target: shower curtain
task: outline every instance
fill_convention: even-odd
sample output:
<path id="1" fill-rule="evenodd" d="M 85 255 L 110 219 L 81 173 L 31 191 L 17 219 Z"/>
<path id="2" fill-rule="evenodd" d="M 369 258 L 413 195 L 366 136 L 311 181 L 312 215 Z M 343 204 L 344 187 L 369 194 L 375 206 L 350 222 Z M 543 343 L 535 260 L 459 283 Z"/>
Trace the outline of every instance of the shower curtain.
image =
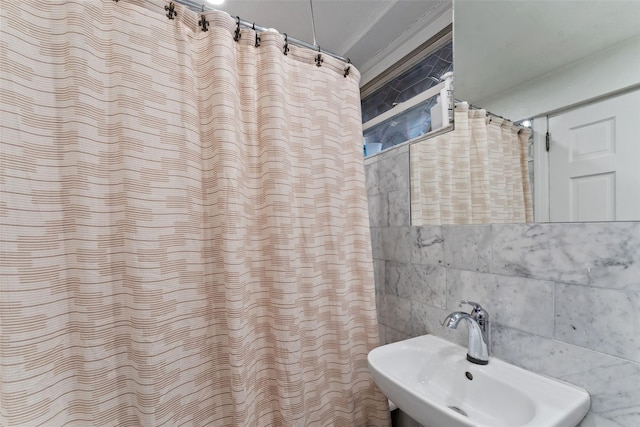
<path id="1" fill-rule="evenodd" d="M 283 36 L 275 32 L 261 33 L 258 47 L 253 30 L 242 29 L 240 40 L 234 41 L 236 22 L 221 11 L 196 14 L 177 4 L 173 15 L 166 1 L 33 0 L 1 2 L 1 239 L 1 425 L 9 426 L 388 426 L 387 400 L 375 387 L 367 370 L 366 354 L 378 341 L 364 173 L 357 69 L 344 76 L 345 64 L 327 56 L 318 68 L 315 52 L 293 46 L 283 54 Z"/>
<path id="2" fill-rule="evenodd" d="M 488 116 L 485 110 L 472 110 L 467 103 L 459 103 L 454 107 L 455 130 L 412 144 L 410 148 L 411 214 L 412 225 L 507 223 L 533 222 L 533 213 L 527 161 L 527 147 L 531 130 L 518 126 L 507 120 Z"/>

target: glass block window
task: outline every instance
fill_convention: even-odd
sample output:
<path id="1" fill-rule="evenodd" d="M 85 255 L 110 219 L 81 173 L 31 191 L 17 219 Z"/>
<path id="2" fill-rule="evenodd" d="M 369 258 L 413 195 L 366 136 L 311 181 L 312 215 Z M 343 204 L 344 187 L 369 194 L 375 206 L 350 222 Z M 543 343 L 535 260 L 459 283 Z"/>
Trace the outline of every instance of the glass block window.
<path id="1" fill-rule="evenodd" d="M 365 144 L 371 146 L 370 144 L 381 143 L 381 150 L 389 148 L 401 143 L 425 134 L 431 130 L 431 120 L 430 109 L 436 104 L 437 98 L 432 96 L 428 101 L 417 106 L 387 120 L 365 131 L 364 136 Z"/>
<path id="2" fill-rule="evenodd" d="M 374 88 L 363 88 L 361 105 L 362 109 L 362 119 L 364 123 L 392 109 L 395 105 L 406 101 L 440 83 L 442 75 L 453 70 L 453 45 L 450 31 L 443 36 L 439 35 L 433 43 L 419 48 L 417 53 L 412 53 L 413 58 L 404 58 L 393 66 L 386 80 L 374 84 Z M 365 131 L 365 144 L 380 143 L 383 150 L 422 135 L 430 131 L 431 127 L 430 109 L 435 105 L 437 100 L 435 96 L 424 102 Z M 407 63 L 412 63 L 407 68 Z"/>

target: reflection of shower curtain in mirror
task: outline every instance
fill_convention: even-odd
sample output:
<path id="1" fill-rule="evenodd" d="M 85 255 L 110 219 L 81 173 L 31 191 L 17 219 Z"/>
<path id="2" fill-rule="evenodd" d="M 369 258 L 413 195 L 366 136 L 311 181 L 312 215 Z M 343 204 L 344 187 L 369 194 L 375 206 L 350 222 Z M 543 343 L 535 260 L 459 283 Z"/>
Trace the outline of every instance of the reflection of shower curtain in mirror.
<path id="1" fill-rule="evenodd" d="M 357 69 L 344 78 L 344 63 L 329 57 L 317 68 L 313 51 L 292 46 L 287 57 L 282 53 L 283 35 L 264 32 L 258 48 L 252 30 L 245 29 L 239 42 L 234 41 L 235 21 L 223 12 L 208 12 L 209 32 L 198 28 L 198 15 L 179 5 L 172 21 L 159 0 L 94 0 L 38 1 L 3 1 L 1 16 L 1 117 L 0 220 L 2 243 L 0 305 L 0 424 L 4 426 L 388 426 L 387 399 L 376 389 L 367 368 L 367 352 L 379 344 L 364 173 Z"/>
<path id="2" fill-rule="evenodd" d="M 411 192 L 411 225 L 506 223 L 520 223 L 533 221 L 532 201 L 527 166 L 527 147 L 530 129 L 513 126 L 511 122 L 495 117 L 489 118 L 484 110 L 471 110 L 466 102 L 455 105 L 455 129 L 451 132 L 436 136 L 414 144 L 410 148 Z"/>

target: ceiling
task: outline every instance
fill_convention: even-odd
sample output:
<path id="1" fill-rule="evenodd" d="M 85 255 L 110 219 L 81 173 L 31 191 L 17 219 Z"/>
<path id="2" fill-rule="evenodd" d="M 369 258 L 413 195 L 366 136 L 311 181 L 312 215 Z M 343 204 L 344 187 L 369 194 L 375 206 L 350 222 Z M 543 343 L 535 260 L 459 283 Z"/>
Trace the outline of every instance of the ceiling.
<path id="1" fill-rule="evenodd" d="M 315 21 L 316 43 L 324 49 L 350 59 L 361 73 L 374 66 L 381 53 L 394 43 L 399 44 L 418 30 L 430 24 L 430 17 L 444 9 L 450 14 L 451 0 L 312 0 Z M 312 23 L 309 0 L 226 0 L 224 4 L 214 7 L 264 27 L 273 28 L 298 39 L 313 43 Z"/>
<path id="2" fill-rule="evenodd" d="M 516 1 L 454 0 L 455 97 L 481 105 L 499 94 L 612 46 L 634 37 L 640 35 L 640 0 L 626 1 L 613 0 L 561 1 L 520 0 Z"/>
<path id="3" fill-rule="evenodd" d="M 469 100 L 483 100 L 592 54 L 640 33 L 640 0 L 582 0 L 560 1 L 525 0 L 453 0 L 456 88 L 456 96 Z M 293 37 L 313 43 L 310 5 L 312 1 L 315 20 L 316 44 L 327 50 L 349 59 L 361 72 L 363 85 L 441 29 L 443 21 L 435 19 L 444 15 L 450 23 L 452 0 L 226 0 L 222 5 L 213 7 L 261 26 L 274 28 Z M 435 26 L 441 26 L 429 31 L 423 29 Z M 206 0 L 194 0 L 195 4 Z"/>

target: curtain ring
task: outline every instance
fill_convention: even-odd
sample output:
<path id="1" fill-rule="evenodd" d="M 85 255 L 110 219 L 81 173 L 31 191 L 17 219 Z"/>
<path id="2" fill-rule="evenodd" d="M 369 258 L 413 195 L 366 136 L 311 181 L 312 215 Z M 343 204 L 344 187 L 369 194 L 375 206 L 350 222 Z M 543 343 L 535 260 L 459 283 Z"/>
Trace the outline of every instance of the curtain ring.
<path id="1" fill-rule="evenodd" d="M 284 32 L 285 41 L 283 49 L 283 52 L 285 56 L 288 55 L 289 50 L 290 50 L 288 46 L 288 35 L 285 33 Z"/>
<path id="2" fill-rule="evenodd" d="M 240 23 L 240 19 L 238 15 L 236 18 L 236 29 L 234 33 L 234 41 L 238 42 L 240 40 L 241 36 Z"/>

